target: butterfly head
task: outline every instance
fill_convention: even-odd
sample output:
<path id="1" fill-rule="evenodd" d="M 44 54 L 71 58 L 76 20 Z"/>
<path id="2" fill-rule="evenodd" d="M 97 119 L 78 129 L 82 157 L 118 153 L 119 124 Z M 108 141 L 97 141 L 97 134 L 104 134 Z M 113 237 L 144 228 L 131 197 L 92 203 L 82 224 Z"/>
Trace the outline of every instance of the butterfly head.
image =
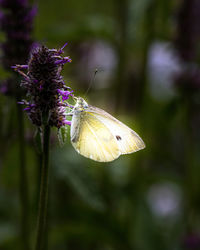
<path id="1" fill-rule="evenodd" d="M 88 106 L 87 102 L 82 98 L 80 97 L 78 97 L 76 103 L 74 107 L 74 111 L 77 112 L 81 112 L 85 110 Z"/>

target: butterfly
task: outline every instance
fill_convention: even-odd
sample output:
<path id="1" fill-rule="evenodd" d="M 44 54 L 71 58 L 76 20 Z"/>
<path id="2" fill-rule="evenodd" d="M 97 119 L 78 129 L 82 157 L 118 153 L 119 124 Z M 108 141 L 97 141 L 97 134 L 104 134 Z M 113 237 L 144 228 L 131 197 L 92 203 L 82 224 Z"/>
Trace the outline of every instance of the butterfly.
<path id="1" fill-rule="evenodd" d="M 95 161 L 102 162 L 109 162 L 117 159 L 120 155 L 132 153 L 145 148 L 145 145 L 143 141 L 137 133 L 121 122 L 103 110 L 89 105 L 87 103 L 82 97 L 78 97 L 75 105 L 72 111 L 72 115 L 71 128 L 70 132 L 71 142 L 76 151 L 80 154 Z"/>

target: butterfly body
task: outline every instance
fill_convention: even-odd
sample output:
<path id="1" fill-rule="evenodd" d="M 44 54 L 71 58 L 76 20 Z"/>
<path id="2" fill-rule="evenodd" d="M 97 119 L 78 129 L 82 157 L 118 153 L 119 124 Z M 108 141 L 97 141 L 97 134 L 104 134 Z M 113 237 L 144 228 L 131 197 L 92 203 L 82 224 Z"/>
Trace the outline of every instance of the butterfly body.
<path id="1" fill-rule="evenodd" d="M 127 154 L 132 153 L 144 148 L 145 145 L 141 138 L 131 129 L 103 110 L 89 105 L 86 103 L 84 99 L 79 97 L 75 106 L 72 112 L 73 116 L 72 117 L 71 129 L 70 133 L 71 137 L 71 142 L 76 151 L 82 155 L 93 160 L 101 162 L 107 162 L 112 161 L 119 157 L 122 154 Z"/>

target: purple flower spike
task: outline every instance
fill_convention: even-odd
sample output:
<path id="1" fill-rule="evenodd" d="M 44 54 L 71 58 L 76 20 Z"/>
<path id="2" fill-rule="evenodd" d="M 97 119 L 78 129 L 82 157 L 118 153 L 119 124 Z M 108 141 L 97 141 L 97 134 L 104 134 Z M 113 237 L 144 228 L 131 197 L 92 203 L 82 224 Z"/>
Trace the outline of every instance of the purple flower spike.
<path id="1" fill-rule="evenodd" d="M 33 20 L 35 16 L 37 11 L 36 7 L 29 4 L 27 0 L 0 0 L 0 8 L 3 10 L 0 14 L 0 27 L 2 32 L 4 33 L 5 39 L 1 44 L 2 54 L 1 58 L 1 62 L 3 66 L 6 70 L 11 71 L 11 69 L 15 69 L 17 71 L 25 67 L 24 63 L 25 64 L 28 58 L 28 56 L 32 48 L 33 42 L 31 35 L 33 27 Z M 16 79 L 15 75 L 10 77 L 7 86 L 7 90 L 5 94 L 11 96 L 16 96 Z M 20 68 L 15 64 L 22 64 Z"/>
<path id="2" fill-rule="evenodd" d="M 25 88 L 27 95 L 27 101 L 22 101 L 22 104 L 26 104 L 25 110 L 33 124 L 37 126 L 42 126 L 44 119 L 44 115 L 48 117 L 48 121 L 45 121 L 51 126 L 55 126 L 58 128 L 64 126 L 72 124 L 64 118 L 66 117 L 65 113 L 66 108 L 68 105 L 64 101 L 68 100 L 71 95 L 73 91 L 69 91 L 70 88 L 66 86 L 61 75 L 60 75 L 62 67 L 64 63 L 69 62 L 68 57 L 63 57 L 59 55 L 59 50 L 53 49 L 49 49 L 43 46 L 37 48 L 33 51 L 30 59 L 27 66 L 25 65 L 17 65 L 12 68 L 22 75 L 24 79 L 20 84 Z M 63 64 L 57 63 L 59 57 Z M 28 70 L 26 75 L 22 70 Z"/>
<path id="3" fill-rule="evenodd" d="M 2 44 L 3 54 L 3 59 L 2 61 L 5 68 L 10 69 L 11 66 L 15 64 L 24 64 L 26 61 L 31 48 L 33 42 L 30 35 L 33 28 L 33 19 L 35 16 L 37 11 L 36 7 L 30 7 L 27 0 L 0 0 L 0 7 L 3 7 L 5 10 L 0 20 L 0 25 L 2 30 L 6 35 L 6 41 Z"/>

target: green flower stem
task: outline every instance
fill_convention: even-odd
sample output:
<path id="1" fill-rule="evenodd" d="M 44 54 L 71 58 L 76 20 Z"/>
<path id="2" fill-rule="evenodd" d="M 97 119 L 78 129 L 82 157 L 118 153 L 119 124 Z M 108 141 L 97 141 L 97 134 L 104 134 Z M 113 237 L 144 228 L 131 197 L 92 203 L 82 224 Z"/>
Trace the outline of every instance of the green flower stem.
<path id="1" fill-rule="evenodd" d="M 43 143 L 43 161 L 41 175 L 40 194 L 39 206 L 38 219 L 37 231 L 36 240 L 36 245 L 35 250 L 42 250 L 44 247 L 44 243 L 46 235 L 46 225 L 47 213 L 48 193 L 48 182 L 49 176 L 48 178 L 49 166 L 49 150 L 50 132 L 50 128 L 49 124 L 44 126 Z"/>
<path id="2" fill-rule="evenodd" d="M 19 159 L 20 163 L 19 176 L 20 180 L 19 181 L 19 191 L 21 206 L 21 233 L 22 241 L 21 239 L 22 245 L 23 243 L 22 247 L 24 250 L 28 250 L 30 249 L 30 245 L 29 218 L 29 209 L 28 192 L 27 171 L 26 167 L 25 148 L 24 127 L 24 118 L 22 109 L 20 105 L 17 105 L 18 119 L 18 126 L 19 146 Z"/>
<path id="3" fill-rule="evenodd" d="M 156 27 L 155 23 L 156 17 L 156 1 L 150 1 L 148 6 L 147 8 L 147 12 L 144 19 L 144 25 L 143 23 L 144 29 L 143 47 L 142 50 L 141 63 L 140 76 L 137 97 L 138 95 L 137 101 L 137 105 L 136 109 L 137 113 L 141 116 L 143 115 L 143 111 L 146 104 L 149 100 L 148 95 L 148 79 L 147 68 L 149 52 L 150 47 L 152 43 L 155 38 L 155 31 Z"/>

